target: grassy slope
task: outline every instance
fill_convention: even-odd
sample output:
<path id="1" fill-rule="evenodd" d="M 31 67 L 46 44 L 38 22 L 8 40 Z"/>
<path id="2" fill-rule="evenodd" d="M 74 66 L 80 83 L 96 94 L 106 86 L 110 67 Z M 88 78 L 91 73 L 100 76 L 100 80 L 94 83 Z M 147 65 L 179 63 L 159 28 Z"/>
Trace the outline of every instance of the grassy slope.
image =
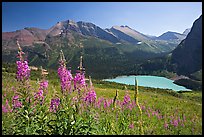
<path id="1" fill-rule="evenodd" d="M 185 114 L 187 121 L 192 121 L 190 120 L 195 119 L 196 123 L 193 127 L 195 128 L 192 134 L 202 134 L 202 92 L 195 91 L 189 92 L 177 93 L 170 90 L 160 89 L 151 88 L 139 87 L 139 102 L 141 106 L 155 110 L 160 110 L 162 115 L 172 116 L 177 114 L 180 115 Z M 124 85 L 120 84 L 105 82 L 93 80 L 94 87 L 98 98 L 101 97 L 113 99 L 117 88 L 119 91 L 119 99 L 122 100 L 125 94 Z M 172 132 L 161 133 L 159 127 L 162 127 L 162 122 L 155 119 L 155 117 L 148 118 L 145 110 L 143 110 L 144 125 L 144 129 L 147 134 L 172 134 Z M 7 92 L 7 96 L 11 96 L 13 94 L 12 89 L 17 87 L 17 83 L 14 78 L 15 74 L 7 73 L 3 72 L 2 75 L 2 90 L 3 88 L 2 95 Z M 49 81 L 49 93 L 46 97 L 50 98 L 56 93 L 60 92 L 60 84 L 53 84 L 58 82 L 57 78 Z M 177 130 L 175 134 L 179 133 L 180 134 L 190 134 L 191 129 L 192 125 L 192 122 L 188 122 L 184 125 L 186 129 L 181 131 Z M 127 86 L 132 100 L 134 97 L 134 86 Z M 34 80 L 29 81 L 36 92 L 38 89 L 38 83 Z M 5 103 L 5 99 L 3 102 Z"/>

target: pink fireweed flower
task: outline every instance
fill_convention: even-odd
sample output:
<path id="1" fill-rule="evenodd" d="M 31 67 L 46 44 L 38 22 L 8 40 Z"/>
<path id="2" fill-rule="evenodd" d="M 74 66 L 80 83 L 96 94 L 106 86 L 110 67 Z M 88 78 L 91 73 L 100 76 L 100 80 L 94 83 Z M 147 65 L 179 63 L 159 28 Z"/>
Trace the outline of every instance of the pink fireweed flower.
<path id="1" fill-rule="evenodd" d="M 40 98 L 44 99 L 43 92 L 44 91 L 48 88 L 48 81 L 44 80 L 40 82 L 40 86 L 39 91 L 33 96 L 36 98 L 40 99 Z"/>
<path id="2" fill-rule="evenodd" d="M 22 50 L 18 41 L 17 40 L 17 44 L 19 49 L 17 58 L 21 59 L 19 60 L 21 61 L 16 61 L 17 67 L 17 74 L 16 72 L 17 76 L 16 77 L 18 81 L 23 81 L 28 79 L 30 75 L 30 70 L 28 64 L 28 63 L 25 59 L 24 61 L 23 55 L 25 54 Z"/>
<path id="3" fill-rule="evenodd" d="M 58 109 L 58 107 L 60 103 L 60 99 L 58 98 L 54 99 L 51 99 L 50 110 L 50 112 L 56 112 Z"/>
<path id="4" fill-rule="evenodd" d="M 129 110 L 132 110 L 134 107 L 135 106 L 133 102 L 128 105 Z"/>
<path id="5" fill-rule="evenodd" d="M 67 91 L 71 91 L 71 83 L 73 79 L 71 72 L 71 70 L 67 70 L 65 66 L 63 65 L 61 65 L 58 69 L 58 76 L 60 77 L 61 87 L 61 88 L 63 92 Z"/>
<path id="6" fill-rule="evenodd" d="M 77 89 L 77 87 L 80 91 L 81 87 L 85 87 L 86 83 L 85 82 L 85 76 L 83 72 L 79 73 L 81 72 L 77 72 L 74 78 L 74 89 Z"/>
<path id="7" fill-rule="evenodd" d="M 40 81 L 40 86 L 43 90 L 44 89 L 48 88 L 48 81 L 44 80 L 41 82 Z"/>
<path id="8" fill-rule="evenodd" d="M 108 100 L 107 105 L 109 108 L 112 103 L 113 103 L 113 99 L 109 99 L 111 100 Z"/>
<path id="9" fill-rule="evenodd" d="M 105 98 L 102 97 L 98 98 L 98 99 L 96 103 L 96 105 L 99 109 L 101 107 L 101 103 L 104 99 Z"/>
<path id="10" fill-rule="evenodd" d="M 43 92 L 43 90 L 41 89 L 34 95 L 35 99 L 44 99 Z"/>
<path id="11" fill-rule="evenodd" d="M 73 79 L 71 72 L 71 70 L 67 70 L 66 67 L 66 62 L 62 49 L 60 52 L 60 58 L 59 63 L 60 65 L 58 69 L 58 75 L 60 79 L 61 85 L 61 89 L 63 93 L 66 91 L 72 92 L 71 91 L 71 82 Z"/>
<path id="12" fill-rule="evenodd" d="M 129 104 L 130 100 L 130 96 L 127 94 L 124 96 L 124 100 L 122 104 L 124 105 Z"/>
<path id="13" fill-rule="evenodd" d="M 88 92 L 84 98 L 84 101 L 90 103 L 91 103 L 95 102 L 96 98 L 96 94 L 94 90 L 92 90 Z"/>
<path id="14" fill-rule="evenodd" d="M 178 125 L 178 120 L 176 119 L 172 121 L 174 122 L 171 124 L 175 127 L 179 126 Z"/>
<path id="15" fill-rule="evenodd" d="M 134 123 L 131 123 L 129 126 L 129 128 L 133 129 L 134 127 Z"/>
<path id="16" fill-rule="evenodd" d="M 19 99 L 19 96 L 17 95 L 13 97 L 12 102 L 13 109 L 17 108 L 21 108 L 22 106 L 22 102 L 21 102 L 17 99 Z"/>
<path id="17" fill-rule="evenodd" d="M 108 105 L 107 100 L 104 100 L 104 107 L 105 109 Z"/>
<path id="18" fill-rule="evenodd" d="M 6 105 L 5 107 L 2 103 L 2 112 L 7 113 L 8 111 L 6 107 Z"/>
<path id="19" fill-rule="evenodd" d="M 17 76 L 16 77 L 18 81 L 28 80 L 27 79 L 29 78 L 30 74 L 30 69 L 28 65 L 28 62 L 26 61 L 16 61 L 17 67 L 17 74 L 16 72 Z"/>
<path id="20" fill-rule="evenodd" d="M 44 91 L 46 91 L 48 87 L 48 81 L 44 80 L 43 79 L 40 83 L 39 91 L 34 95 L 35 99 L 38 99 L 42 101 L 41 104 L 43 102 L 44 98 Z"/>
<path id="21" fill-rule="evenodd" d="M 104 102 L 104 108 L 111 107 L 109 106 L 113 103 L 113 99 L 108 99 L 110 100 L 105 99 Z"/>
<path id="22" fill-rule="evenodd" d="M 143 110 L 145 110 L 145 106 L 142 105 L 141 108 Z"/>
<path id="23" fill-rule="evenodd" d="M 164 127 L 165 128 L 167 129 L 168 127 L 168 124 L 165 120 Z"/>
<path id="24" fill-rule="evenodd" d="M 11 109 L 7 99 L 6 98 L 6 102 L 5 107 L 2 103 L 2 112 L 7 113 L 8 112 L 12 112 L 12 109 Z"/>

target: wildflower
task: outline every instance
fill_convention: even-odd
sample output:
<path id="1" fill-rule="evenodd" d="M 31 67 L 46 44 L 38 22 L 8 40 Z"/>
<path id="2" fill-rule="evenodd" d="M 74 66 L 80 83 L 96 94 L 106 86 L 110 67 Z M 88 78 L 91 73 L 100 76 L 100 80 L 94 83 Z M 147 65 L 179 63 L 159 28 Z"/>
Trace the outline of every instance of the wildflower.
<path id="1" fill-rule="evenodd" d="M 41 89 L 33 96 L 36 98 L 40 99 L 40 98 L 44 99 L 43 92 L 43 90 Z"/>
<path id="2" fill-rule="evenodd" d="M 165 128 L 167 129 L 168 127 L 168 124 L 165 120 L 164 127 Z"/>
<path id="3" fill-rule="evenodd" d="M 150 115 L 148 111 L 148 117 L 150 118 L 151 115 Z"/>
<path id="4" fill-rule="evenodd" d="M 60 78 L 61 85 L 61 89 L 63 93 L 66 91 L 71 91 L 71 82 L 73 79 L 71 72 L 71 70 L 67 70 L 66 67 L 66 60 L 65 60 L 63 52 L 61 51 L 60 55 L 61 59 L 59 61 L 60 67 L 58 69 L 58 75 Z"/>
<path id="5" fill-rule="evenodd" d="M 178 120 L 174 119 L 176 120 L 173 120 L 173 124 L 175 128 L 176 127 L 178 126 Z"/>
<path id="6" fill-rule="evenodd" d="M 85 80 L 85 76 L 83 72 L 77 72 L 74 78 L 74 89 L 78 88 L 80 91 L 80 88 L 85 86 L 86 85 Z"/>
<path id="7" fill-rule="evenodd" d="M 104 108 L 106 108 L 108 106 L 107 101 L 108 100 L 104 100 Z"/>
<path id="8" fill-rule="evenodd" d="M 6 98 L 6 102 L 5 107 L 2 103 L 2 112 L 7 113 L 8 112 L 12 112 L 12 109 L 11 109 L 7 99 Z"/>
<path id="9" fill-rule="evenodd" d="M 130 97 L 127 93 L 124 97 L 123 105 L 125 105 L 129 103 L 130 101 Z"/>
<path id="10" fill-rule="evenodd" d="M 2 112 L 7 113 L 8 111 L 6 107 L 6 105 L 5 107 L 2 103 Z"/>
<path id="11" fill-rule="evenodd" d="M 141 106 L 141 109 L 144 110 L 145 110 L 145 106 Z"/>
<path id="12" fill-rule="evenodd" d="M 58 69 L 58 75 L 60 78 L 61 84 L 61 88 L 63 92 L 66 91 L 70 91 L 71 89 L 71 82 L 73 79 L 71 72 L 71 70 L 67 70 L 66 67 L 65 67 L 61 65 Z"/>
<path id="13" fill-rule="evenodd" d="M 101 102 L 105 99 L 101 97 L 97 99 L 99 100 L 96 102 L 96 105 L 99 109 L 101 105 Z"/>
<path id="14" fill-rule="evenodd" d="M 16 72 L 17 76 L 16 77 L 18 81 L 28 80 L 27 79 L 29 78 L 30 74 L 30 70 L 28 64 L 28 62 L 26 61 L 16 61 L 17 67 L 17 74 Z"/>
<path id="15" fill-rule="evenodd" d="M 92 103 L 95 102 L 96 98 L 96 94 L 94 90 L 92 90 L 88 92 L 84 99 L 85 103 L 86 102 Z"/>
<path id="16" fill-rule="evenodd" d="M 85 75 L 83 70 L 84 70 L 82 63 L 82 55 L 80 58 L 80 64 L 78 68 L 79 68 L 79 70 L 76 74 L 74 78 L 74 89 L 78 89 L 80 92 L 81 88 L 81 87 L 85 87 L 86 86 L 85 79 Z M 92 83 L 90 83 L 90 86 L 92 86 Z"/>
<path id="17" fill-rule="evenodd" d="M 43 89 L 46 89 L 48 86 L 48 81 L 44 80 L 40 83 L 40 87 Z"/>
<path id="18" fill-rule="evenodd" d="M 112 103 L 113 103 L 113 99 L 109 99 L 111 100 L 108 100 L 107 105 L 109 108 Z"/>
<path id="19" fill-rule="evenodd" d="M 133 129 L 134 127 L 134 123 L 131 123 L 129 126 L 129 128 Z"/>
<path id="20" fill-rule="evenodd" d="M 135 107 L 134 106 L 133 102 L 128 105 L 129 110 L 131 110 Z"/>
<path id="21" fill-rule="evenodd" d="M 162 119 L 164 117 L 161 115 L 157 115 L 158 120 L 159 119 Z"/>
<path id="22" fill-rule="evenodd" d="M 58 109 L 58 107 L 60 103 L 60 99 L 58 98 L 54 99 L 51 99 L 50 110 L 50 112 L 56 112 Z"/>
<path id="23" fill-rule="evenodd" d="M 30 69 L 28 65 L 28 63 L 25 59 L 24 61 L 23 55 L 25 54 L 22 50 L 20 46 L 18 41 L 17 40 L 18 49 L 19 47 L 18 56 L 17 56 L 20 60 L 21 61 L 16 61 L 17 67 L 17 74 L 16 72 L 17 76 L 16 77 L 18 81 L 23 81 L 28 79 L 30 75 Z"/>
<path id="24" fill-rule="evenodd" d="M 22 107 L 22 103 L 18 100 L 19 98 L 19 96 L 17 95 L 13 97 L 12 102 L 13 109 L 17 108 L 21 108 Z"/>
<path id="25" fill-rule="evenodd" d="M 41 99 L 43 102 L 44 98 L 44 94 L 43 96 L 44 91 L 48 88 L 48 81 L 44 80 L 43 79 L 40 83 L 39 91 L 34 95 L 35 99 Z M 42 102 L 41 101 L 41 103 L 42 103 Z"/>

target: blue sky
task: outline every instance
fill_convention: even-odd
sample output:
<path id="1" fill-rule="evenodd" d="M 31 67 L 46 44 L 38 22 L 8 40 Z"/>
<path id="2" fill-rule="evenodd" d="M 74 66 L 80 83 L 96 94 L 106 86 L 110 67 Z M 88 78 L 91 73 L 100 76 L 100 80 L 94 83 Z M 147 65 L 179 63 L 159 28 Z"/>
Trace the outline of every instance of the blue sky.
<path id="1" fill-rule="evenodd" d="M 173 31 L 181 33 L 187 28 L 192 27 L 193 23 L 202 13 L 202 2 L 2 2 L 2 32 L 13 31 L 27 27 L 37 27 L 43 29 L 47 29 L 53 26 L 59 21 L 64 21 L 70 19 L 76 21 L 80 21 L 91 22 L 104 29 L 106 28 L 110 28 L 115 25 L 126 25 L 144 34 L 146 34 L 158 36 L 167 31 Z"/>

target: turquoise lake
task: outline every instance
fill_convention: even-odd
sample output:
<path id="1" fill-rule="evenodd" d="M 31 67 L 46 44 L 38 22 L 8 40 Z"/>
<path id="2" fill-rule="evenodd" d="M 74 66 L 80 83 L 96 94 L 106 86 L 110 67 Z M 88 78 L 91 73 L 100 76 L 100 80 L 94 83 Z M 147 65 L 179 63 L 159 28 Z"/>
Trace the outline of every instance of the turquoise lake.
<path id="1" fill-rule="evenodd" d="M 173 83 L 173 80 L 168 79 L 164 77 L 152 76 L 137 75 L 139 76 L 130 75 L 132 76 L 120 76 L 113 79 L 104 79 L 104 81 L 114 82 L 119 83 L 130 85 L 135 85 L 135 76 L 138 81 L 138 85 L 140 86 L 149 87 L 158 88 L 167 89 L 171 89 L 175 91 L 191 91 L 191 90 L 186 88 L 182 86 L 177 85 Z"/>

